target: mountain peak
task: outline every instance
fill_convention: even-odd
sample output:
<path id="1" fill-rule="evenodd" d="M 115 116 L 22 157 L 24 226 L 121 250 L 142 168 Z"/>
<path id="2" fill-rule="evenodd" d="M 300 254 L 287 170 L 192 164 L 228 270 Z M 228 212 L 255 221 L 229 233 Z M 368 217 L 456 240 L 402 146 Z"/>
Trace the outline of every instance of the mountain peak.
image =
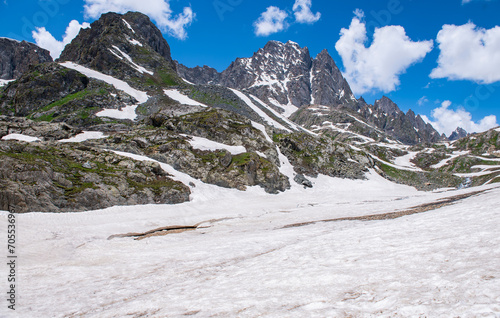
<path id="1" fill-rule="evenodd" d="M 169 78 L 168 82 L 177 81 L 176 67 L 170 55 L 170 47 L 160 31 L 151 21 L 148 16 L 137 12 L 129 12 L 123 15 L 115 13 L 107 13 L 102 15 L 99 20 L 92 23 L 90 28 L 80 30 L 78 35 L 63 51 L 58 61 L 62 62 L 69 61 L 118 78 L 124 80 L 135 78 L 141 79 L 136 86 L 140 86 L 149 79 L 160 84 L 164 82 L 164 78 Z"/>
<path id="2" fill-rule="evenodd" d="M 397 104 L 392 101 L 391 99 L 384 95 L 381 99 L 375 101 L 374 106 L 379 109 L 384 113 L 391 115 L 400 113 L 401 111 L 397 105 Z"/>
<path id="3" fill-rule="evenodd" d="M 449 137 L 447 138 L 451 141 L 454 141 L 468 136 L 469 135 L 467 131 L 464 129 L 460 127 L 457 127 L 457 129 L 451 133 Z"/>
<path id="4" fill-rule="evenodd" d="M 22 74 L 28 70 L 30 65 L 34 65 L 46 62 L 52 62 L 52 58 L 49 51 L 43 49 L 32 43 L 24 41 L 21 42 L 16 40 L 1 37 L 0 40 L 0 78 L 5 80 L 18 79 Z"/>

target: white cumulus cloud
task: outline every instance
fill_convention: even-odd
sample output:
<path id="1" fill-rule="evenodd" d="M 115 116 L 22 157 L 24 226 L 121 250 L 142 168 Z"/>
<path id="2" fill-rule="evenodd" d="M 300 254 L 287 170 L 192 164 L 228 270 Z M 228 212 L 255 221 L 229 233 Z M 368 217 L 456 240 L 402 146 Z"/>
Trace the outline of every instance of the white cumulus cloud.
<path id="1" fill-rule="evenodd" d="M 433 48 L 433 41 L 426 41 L 414 42 L 407 36 L 404 28 L 400 26 L 387 26 L 375 29 L 372 45 L 366 48 L 365 44 L 368 40 L 365 22 L 360 21 L 364 15 L 361 10 L 356 10 L 349 29 L 343 28 L 340 33 L 341 36 L 335 47 L 342 59 L 345 70 L 344 75 L 349 82 L 355 94 L 361 94 L 374 90 L 379 90 L 386 93 L 395 90 L 400 83 L 399 76 L 405 72 L 410 66 L 422 60 Z"/>
<path id="2" fill-rule="evenodd" d="M 86 18 L 99 18 L 101 14 L 109 12 L 125 13 L 129 11 L 135 11 L 143 13 L 147 15 L 156 22 L 157 26 L 163 31 L 179 39 L 187 39 L 187 34 L 186 28 L 191 24 L 194 19 L 195 15 L 190 7 L 185 7 L 182 13 L 174 15 L 170 5 L 170 0 L 143 0 L 139 1 L 133 0 L 85 0 L 84 10 Z"/>
<path id="3" fill-rule="evenodd" d="M 448 137 L 458 126 L 470 133 L 479 133 L 498 126 L 497 119 L 495 115 L 486 116 L 477 122 L 473 121 L 471 114 L 461 107 L 460 107 L 455 110 L 449 108 L 453 104 L 449 101 L 444 101 L 441 106 L 432 110 L 431 114 L 432 120 L 425 116 L 421 116 L 425 121 L 433 125 L 433 126 L 439 133 L 443 133 Z"/>
<path id="4" fill-rule="evenodd" d="M 470 80 L 489 84 L 500 80 L 500 26 L 488 30 L 476 27 L 472 22 L 468 23 L 460 26 L 452 25 L 444 25 L 437 37 L 437 42 L 439 43 L 440 55 L 438 59 L 438 67 L 433 70 L 430 75 L 431 78 L 447 78 L 453 80 Z"/>
<path id="5" fill-rule="evenodd" d="M 274 6 L 269 6 L 266 11 L 262 13 L 258 20 L 254 22 L 255 34 L 259 36 L 267 36 L 271 34 L 279 32 L 287 28 L 286 18 L 288 17 L 288 13 Z"/>
<path id="6" fill-rule="evenodd" d="M 314 14 L 311 10 L 312 2 L 312 0 L 296 0 L 293 6 L 293 9 L 296 20 L 299 23 L 309 23 L 309 24 L 317 22 L 320 18 L 322 14 L 318 12 Z"/>
<path id="7" fill-rule="evenodd" d="M 77 20 L 72 20 L 69 24 L 63 37 L 62 41 L 57 40 L 52 34 L 43 27 L 39 28 L 32 32 L 32 35 L 35 40 L 37 45 L 49 51 L 53 59 L 57 59 L 60 55 L 64 49 L 66 45 L 70 43 L 78 34 L 81 29 L 90 27 L 90 23 L 84 23 L 80 24 Z"/>

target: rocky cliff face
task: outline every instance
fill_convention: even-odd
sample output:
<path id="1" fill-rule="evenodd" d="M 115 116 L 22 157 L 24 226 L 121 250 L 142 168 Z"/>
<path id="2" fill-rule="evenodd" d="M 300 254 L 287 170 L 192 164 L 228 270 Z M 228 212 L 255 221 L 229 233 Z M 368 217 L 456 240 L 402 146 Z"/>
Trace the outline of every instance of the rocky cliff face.
<path id="1" fill-rule="evenodd" d="M 191 69 L 180 65 L 180 75 L 188 81 L 198 84 L 206 84 L 211 83 L 247 91 L 273 106 L 277 103 L 283 105 L 292 105 L 298 107 L 312 104 L 333 105 L 345 104 L 356 101 L 348 85 L 329 53 L 325 50 L 318 55 L 316 59 L 311 58 L 308 48 L 303 48 L 293 42 L 282 43 L 277 41 L 271 41 L 249 58 L 237 58 L 223 73 L 218 73 L 213 69 L 207 67 Z"/>
<path id="2" fill-rule="evenodd" d="M 63 51 L 58 61 L 63 62 L 68 61 L 76 63 L 128 82 L 133 86 L 146 90 L 150 90 L 157 86 L 178 85 L 181 81 L 176 74 L 176 67 L 170 55 L 170 47 L 158 29 L 145 14 L 130 12 L 124 15 L 109 13 L 102 15 L 100 19 L 91 24 L 90 28 L 81 30 L 79 34 Z"/>
<path id="3" fill-rule="evenodd" d="M 184 79 L 191 83 L 200 85 L 207 84 L 214 84 L 220 82 L 220 73 L 215 69 L 205 65 L 204 67 L 197 66 L 193 68 L 189 68 L 175 61 L 177 70 L 179 75 Z"/>
<path id="4" fill-rule="evenodd" d="M 0 38 L 0 79 L 9 80 L 18 78 L 29 69 L 29 66 L 52 61 L 49 51 L 41 48 L 34 44 L 25 41 L 19 42 L 18 41 L 5 38 Z"/>
<path id="5" fill-rule="evenodd" d="M 424 142 L 438 142 L 442 140 L 441 136 L 431 125 L 424 122 L 420 115 L 416 115 L 411 109 L 405 114 L 392 100 L 385 96 L 380 99 L 375 101 L 374 105 L 366 104 L 364 101 L 359 103 L 359 109 L 358 113 L 366 122 L 375 126 L 402 143 L 412 145 Z"/>

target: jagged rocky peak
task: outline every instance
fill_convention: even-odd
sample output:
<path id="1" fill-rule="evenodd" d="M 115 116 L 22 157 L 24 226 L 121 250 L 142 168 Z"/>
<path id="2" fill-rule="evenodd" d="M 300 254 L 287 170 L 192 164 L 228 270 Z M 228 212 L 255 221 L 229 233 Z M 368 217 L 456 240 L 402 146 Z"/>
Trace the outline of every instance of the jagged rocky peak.
<path id="1" fill-rule="evenodd" d="M 447 138 L 451 141 L 454 141 L 468 136 L 469 134 L 467 131 L 460 127 L 457 127 L 457 129 L 451 133 L 449 137 Z"/>
<path id="2" fill-rule="evenodd" d="M 252 57 L 246 58 L 237 58 L 227 69 L 220 73 L 209 67 L 188 68 L 179 64 L 179 75 L 188 81 L 197 84 L 216 84 L 241 90 L 246 90 L 272 106 L 276 104 L 280 105 L 301 107 L 316 104 L 334 106 L 351 103 L 355 104 L 356 100 L 348 84 L 327 50 L 323 50 L 315 59 L 311 58 L 308 48 L 291 41 L 284 43 L 276 41 L 269 41 L 265 46 L 254 53 Z"/>
<path id="3" fill-rule="evenodd" d="M 129 12 L 123 15 L 115 13 L 108 13 L 101 16 L 99 20 L 92 23 L 90 28 L 82 29 L 77 37 L 65 48 L 60 57 L 59 62 L 70 61 L 118 78 L 125 80 L 132 78 L 146 79 L 150 77 L 156 77 L 160 80 L 171 82 L 178 81 L 175 64 L 171 57 L 170 48 L 167 42 L 163 37 L 160 30 L 156 27 L 146 15 L 136 12 Z"/>
<path id="4" fill-rule="evenodd" d="M 311 104 L 326 105 L 333 105 L 348 104 L 356 101 L 354 96 L 348 83 L 345 79 L 331 56 L 325 48 L 317 56 L 313 61 L 310 77 L 312 96 Z"/>
<path id="5" fill-rule="evenodd" d="M 43 49 L 32 43 L 24 41 L 21 42 L 6 38 L 0 38 L 0 79 L 6 80 L 19 79 L 29 68 L 32 65 L 48 62 L 52 62 L 52 58 L 49 51 Z"/>
<path id="6" fill-rule="evenodd" d="M 182 64 L 175 60 L 177 71 L 180 77 L 191 83 L 199 85 L 208 84 L 217 84 L 220 80 L 220 73 L 215 69 L 211 67 L 204 65 L 203 67 L 197 66 L 193 68 L 190 68 Z"/>
<path id="7" fill-rule="evenodd" d="M 395 104 L 392 100 L 385 96 L 384 95 L 381 99 L 377 100 L 376 100 L 374 104 L 375 108 L 388 115 L 393 115 L 401 113 L 401 111 L 396 103 Z"/>
<path id="8" fill-rule="evenodd" d="M 285 105 L 292 104 L 296 106 L 300 106 L 310 103 L 311 96 L 309 74 L 312 64 L 312 60 L 307 47 L 301 48 L 297 43 L 290 41 L 286 43 L 282 43 L 277 41 L 270 41 L 264 47 L 260 49 L 250 58 L 237 58 L 221 75 L 221 85 L 242 90 L 247 89 L 258 97 L 264 100 L 274 99 L 281 104 Z"/>

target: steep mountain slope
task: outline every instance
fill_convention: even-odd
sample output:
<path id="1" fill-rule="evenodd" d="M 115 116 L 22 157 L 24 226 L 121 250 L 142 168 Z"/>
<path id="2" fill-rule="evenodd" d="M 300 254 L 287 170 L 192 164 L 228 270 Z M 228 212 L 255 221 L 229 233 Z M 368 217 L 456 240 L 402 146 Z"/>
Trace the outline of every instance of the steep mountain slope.
<path id="1" fill-rule="evenodd" d="M 18 41 L 5 38 L 0 38 L 0 80 L 10 80 L 18 78 L 29 69 L 29 66 L 52 61 L 49 51 L 41 48 L 31 43 L 25 41 L 19 42 Z"/>
<path id="2" fill-rule="evenodd" d="M 170 47 L 158 29 L 145 14 L 130 12 L 124 15 L 109 13 L 102 15 L 100 19 L 91 24 L 90 28 L 81 30 L 79 34 L 63 51 L 58 62 L 72 62 L 128 82 L 134 87 L 143 90 L 155 90 L 157 86 L 161 87 L 180 84 L 181 82 L 176 73 L 176 67 L 170 55 Z"/>
<path id="3" fill-rule="evenodd" d="M 246 90 L 272 106 L 280 108 L 291 106 L 299 107 L 316 103 L 327 105 L 346 104 L 355 99 L 348 85 L 332 59 L 326 50 L 320 53 L 316 59 L 311 58 L 307 47 L 301 48 L 297 43 L 290 41 L 286 43 L 271 41 L 249 58 L 238 58 L 225 70 L 221 73 L 217 73 L 214 69 L 207 67 L 198 67 L 191 69 L 180 64 L 179 74 L 189 82 L 200 84 L 216 84 L 241 90 Z"/>

